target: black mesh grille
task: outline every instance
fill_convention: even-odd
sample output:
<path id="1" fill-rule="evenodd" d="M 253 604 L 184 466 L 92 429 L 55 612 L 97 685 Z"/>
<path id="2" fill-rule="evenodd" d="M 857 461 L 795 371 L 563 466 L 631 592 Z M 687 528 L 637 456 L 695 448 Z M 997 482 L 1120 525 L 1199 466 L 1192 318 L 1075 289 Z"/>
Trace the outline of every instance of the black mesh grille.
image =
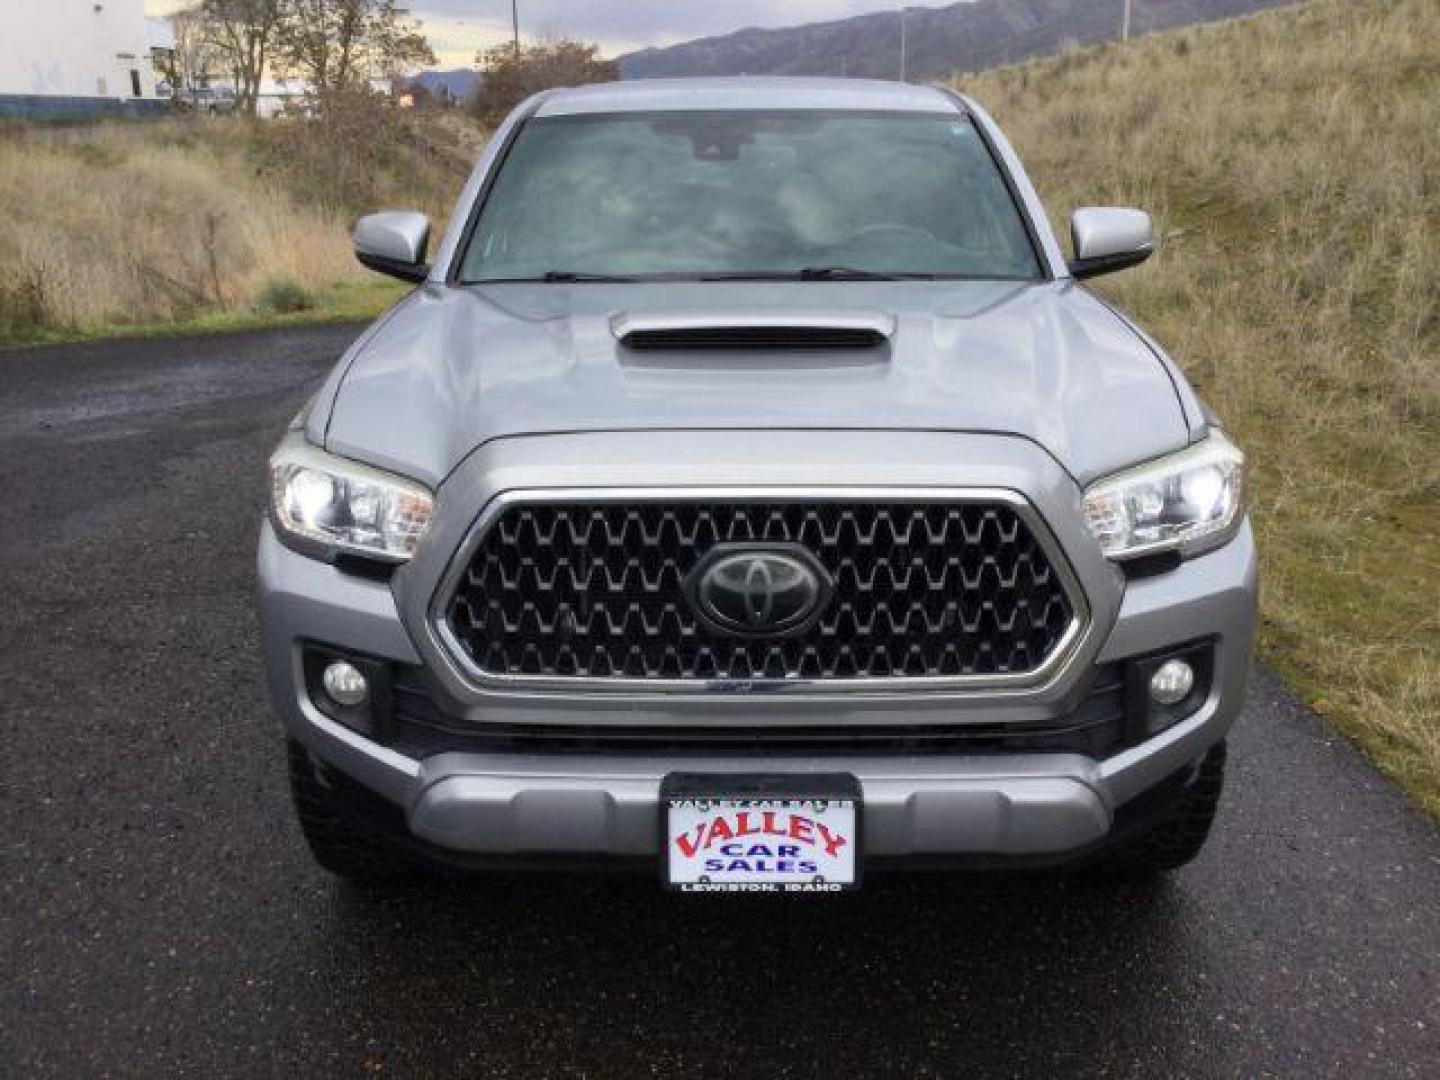
<path id="1" fill-rule="evenodd" d="M 511 505 L 490 525 L 448 602 L 445 615 L 457 640 L 481 670 L 493 675 L 665 680 L 916 678 L 1025 674 L 1039 667 L 1060 643 L 1075 613 L 1057 574 L 1018 512 L 1004 504 L 808 502 L 662 502 Z M 718 543 L 760 541 L 801 545 L 814 555 L 833 580 L 834 590 L 818 620 L 801 634 L 786 638 L 740 638 L 712 631 L 695 613 L 682 585 L 693 567 Z"/>

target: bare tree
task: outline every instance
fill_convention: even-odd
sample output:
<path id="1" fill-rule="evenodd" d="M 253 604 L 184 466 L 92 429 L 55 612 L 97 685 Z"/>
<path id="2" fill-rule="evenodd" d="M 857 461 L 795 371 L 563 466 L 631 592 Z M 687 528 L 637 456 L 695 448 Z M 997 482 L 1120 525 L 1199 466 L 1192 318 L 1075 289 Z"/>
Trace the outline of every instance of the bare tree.
<path id="1" fill-rule="evenodd" d="M 210 38 L 210 31 L 202 11 L 197 7 L 178 11 L 169 18 L 174 43 L 171 78 L 174 88 L 193 88 L 202 76 L 209 74 L 223 65 L 228 67 L 228 62 L 222 61 L 220 53 Z"/>
<path id="2" fill-rule="evenodd" d="M 249 115 L 254 115 L 260 87 L 270 61 L 271 50 L 282 15 L 284 0 L 202 0 L 198 10 L 205 27 L 206 38 L 222 55 L 235 80 L 237 108 Z"/>
<path id="3" fill-rule="evenodd" d="M 369 79 L 384 76 L 393 77 L 411 67 L 436 61 L 418 21 L 394 0 L 287 0 L 278 38 L 277 59 L 280 66 L 305 80 L 316 97 L 365 88 Z"/>

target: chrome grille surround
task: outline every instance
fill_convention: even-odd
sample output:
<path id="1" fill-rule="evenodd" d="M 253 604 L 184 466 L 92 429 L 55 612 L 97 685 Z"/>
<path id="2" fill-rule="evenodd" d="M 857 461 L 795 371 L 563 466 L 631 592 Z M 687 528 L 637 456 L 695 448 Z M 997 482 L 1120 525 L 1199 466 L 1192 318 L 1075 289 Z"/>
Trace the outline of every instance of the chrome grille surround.
<path id="1" fill-rule="evenodd" d="M 483 690 L 557 693 L 608 692 L 684 694 L 819 693 L 850 691 L 893 692 L 975 690 L 1027 690 L 1051 684 L 1062 671 L 1090 627 L 1090 610 L 1078 580 L 1056 539 L 1032 505 L 1014 490 L 994 488 L 822 487 L 645 487 L 633 488 L 527 489 L 499 493 L 487 504 L 449 564 L 432 597 L 429 609 L 430 628 L 466 681 Z M 1069 617 L 1040 663 L 1024 671 L 997 671 L 934 675 L 863 675 L 855 677 L 656 677 L 486 670 L 451 621 L 452 606 L 486 540 L 503 516 L 517 508 L 620 506 L 663 509 L 677 504 L 719 506 L 890 507 L 902 505 L 937 509 L 994 507 L 1011 513 L 1044 561 L 1068 607 Z"/>

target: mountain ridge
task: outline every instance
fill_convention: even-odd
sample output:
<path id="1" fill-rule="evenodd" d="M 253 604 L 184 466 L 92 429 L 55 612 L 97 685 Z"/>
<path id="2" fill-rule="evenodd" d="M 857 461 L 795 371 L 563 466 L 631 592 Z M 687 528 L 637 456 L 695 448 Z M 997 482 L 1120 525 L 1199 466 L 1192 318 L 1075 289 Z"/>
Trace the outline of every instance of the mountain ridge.
<path id="1" fill-rule="evenodd" d="M 750 28 L 669 46 L 646 48 L 617 57 L 623 79 L 715 75 L 846 75 L 856 77 L 897 78 L 900 74 L 901 18 L 899 10 L 780 28 Z M 934 80 L 1055 52 L 1068 44 L 1090 44 L 1118 36 L 1124 0 L 967 0 L 942 7 L 909 7 L 905 8 L 906 77 L 912 80 Z M 1158 30 L 1233 17 L 1294 2 L 1290 0 L 1135 0 L 1130 33 L 1136 36 Z"/>

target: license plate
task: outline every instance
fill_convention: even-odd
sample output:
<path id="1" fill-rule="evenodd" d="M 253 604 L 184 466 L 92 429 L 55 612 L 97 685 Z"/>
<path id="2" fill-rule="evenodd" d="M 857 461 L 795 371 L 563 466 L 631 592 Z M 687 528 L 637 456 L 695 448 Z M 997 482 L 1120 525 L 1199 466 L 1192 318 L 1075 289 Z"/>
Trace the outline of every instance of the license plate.
<path id="1" fill-rule="evenodd" d="M 860 789 L 855 777 L 843 774 L 807 776 L 753 776 L 671 774 L 661 786 L 663 844 L 662 863 L 667 887 L 686 892 L 840 892 L 859 887 Z"/>

